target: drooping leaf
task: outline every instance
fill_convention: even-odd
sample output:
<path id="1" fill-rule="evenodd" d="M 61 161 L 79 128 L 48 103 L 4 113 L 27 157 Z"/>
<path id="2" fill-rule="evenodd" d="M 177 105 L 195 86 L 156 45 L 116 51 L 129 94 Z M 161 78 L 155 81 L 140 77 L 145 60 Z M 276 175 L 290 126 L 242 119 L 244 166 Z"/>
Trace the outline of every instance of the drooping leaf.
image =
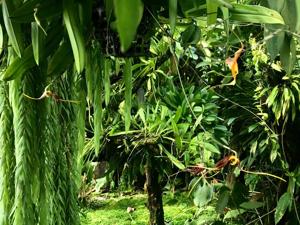
<path id="1" fill-rule="evenodd" d="M 130 127 L 131 119 L 131 108 L 132 90 L 132 74 L 131 61 L 130 59 L 126 59 L 125 62 L 124 73 L 125 91 L 125 131 L 129 131 Z"/>
<path id="2" fill-rule="evenodd" d="M 160 144 L 159 146 L 160 150 L 164 152 L 172 163 L 181 170 L 184 170 L 185 168 L 184 164 L 182 163 L 173 155 L 162 145 Z"/>
<path id="3" fill-rule="evenodd" d="M 278 94 L 279 90 L 278 86 L 275 86 L 272 90 L 266 101 L 266 102 L 268 106 L 268 107 L 272 106 Z"/>
<path id="4" fill-rule="evenodd" d="M 219 5 L 217 0 L 208 0 L 207 2 L 206 0 L 207 8 L 207 25 L 211 25 L 216 23 L 217 17 L 217 13 Z"/>
<path id="5" fill-rule="evenodd" d="M 224 24 L 224 28 L 226 32 L 227 36 L 229 36 L 229 11 L 228 7 L 220 7 L 221 10 L 223 15 Z"/>
<path id="6" fill-rule="evenodd" d="M 7 0 L 3 0 L 2 3 L 2 10 L 5 27 L 11 43 L 14 50 L 16 54 L 20 57 L 21 57 L 23 48 L 22 38 L 22 34 L 20 24 L 15 23 L 11 20 L 10 15 L 11 17 L 11 12 L 14 10 L 13 1 Z"/>
<path id="7" fill-rule="evenodd" d="M 92 50 L 98 52 L 94 53 L 93 52 L 94 58 L 93 60 L 92 71 L 94 79 L 94 93 L 93 97 L 94 117 L 94 140 L 95 154 L 98 155 L 101 149 L 101 138 L 103 134 L 103 109 L 102 105 L 103 99 L 102 100 L 103 90 L 103 76 L 104 62 L 104 58 L 100 53 L 99 48 L 96 48 Z"/>
<path id="8" fill-rule="evenodd" d="M 296 47 L 295 42 L 293 38 L 287 35 L 285 35 L 285 38 L 282 45 L 280 53 L 280 58 L 282 65 L 285 70 L 287 74 L 291 74 L 295 64 L 296 60 Z"/>
<path id="9" fill-rule="evenodd" d="M 4 39 L 2 26 L 0 24 L 0 55 L 2 53 L 3 49 L 3 47 Z"/>
<path id="10" fill-rule="evenodd" d="M 297 15 L 295 19 L 296 21 L 295 28 L 295 32 L 298 32 L 299 34 L 300 30 L 300 1 L 295 0 L 295 5 L 296 15 Z"/>
<path id="11" fill-rule="evenodd" d="M 17 58 L 13 60 L 13 61 L 8 67 L 2 75 L 1 78 L 3 80 L 12 80 L 21 76 L 28 70 L 35 66 L 36 64 L 33 56 L 32 45 L 29 45 L 25 50 L 22 58 Z M 55 23 L 55 26 L 51 27 L 46 38 L 45 42 L 45 46 L 47 46 L 43 52 L 41 58 L 45 58 L 49 56 L 53 51 L 55 51 L 58 45 L 61 40 L 62 31 L 62 27 L 58 26 Z"/>
<path id="12" fill-rule="evenodd" d="M 171 34 L 173 34 L 175 30 L 176 23 L 177 11 L 177 0 L 169 0 L 169 18 L 170 24 Z"/>
<path id="13" fill-rule="evenodd" d="M 42 52 L 44 49 L 44 45 L 45 35 L 43 31 L 41 29 L 37 23 L 38 22 L 32 22 L 31 25 L 31 35 L 32 41 L 33 55 L 36 63 L 38 66 L 40 61 L 43 53 Z"/>
<path id="14" fill-rule="evenodd" d="M 124 52 L 128 50 L 131 45 L 132 41 L 134 40 L 136 35 L 137 29 L 141 21 L 143 14 L 144 6 L 142 1 L 140 0 L 114 0 L 114 8 L 116 19 L 116 24 L 121 44 L 121 51 Z"/>
<path id="15" fill-rule="evenodd" d="M 284 215 L 287 209 L 291 203 L 292 201 L 292 197 L 290 193 L 289 192 L 285 192 L 280 198 L 277 204 L 276 210 L 275 213 L 275 224 L 278 224 Z"/>
<path id="16" fill-rule="evenodd" d="M 72 48 L 74 58 L 76 67 L 78 73 L 82 72 L 85 66 L 85 61 L 86 57 L 85 46 L 84 38 L 82 32 L 79 21 L 78 4 L 73 0 L 64 0 L 63 3 L 63 17 L 65 25 L 67 29 L 68 34 Z"/>
<path id="17" fill-rule="evenodd" d="M 105 95 L 104 98 L 106 106 L 110 105 L 109 104 L 110 98 L 110 85 L 111 87 L 110 81 L 110 77 L 111 63 L 110 59 L 105 59 L 104 66 L 104 91 Z"/>

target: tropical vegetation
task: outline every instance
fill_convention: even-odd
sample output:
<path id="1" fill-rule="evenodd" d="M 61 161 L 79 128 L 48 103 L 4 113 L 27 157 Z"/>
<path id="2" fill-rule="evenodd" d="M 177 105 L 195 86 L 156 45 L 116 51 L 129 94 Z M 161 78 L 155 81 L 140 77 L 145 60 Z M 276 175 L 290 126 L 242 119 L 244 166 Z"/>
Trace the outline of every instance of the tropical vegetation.
<path id="1" fill-rule="evenodd" d="M 164 213 L 163 192 L 188 191 L 187 198 L 191 197 L 196 208 L 193 216 L 185 220 L 184 224 L 201 224 L 203 208 L 209 206 L 214 208 L 216 215 L 213 224 L 300 224 L 300 172 L 298 148 L 299 142 L 300 59 L 299 54 L 300 20 L 300 2 L 296 0 L 171 0 L 167 1 L 117 0 L 110 1 L 78 0 L 2 0 L 0 23 L 0 125 L 0 225 L 67 224 L 73 225 L 80 224 L 80 212 L 93 191 L 103 188 L 107 191 L 141 188 L 147 193 L 147 207 L 149 211 L 149 225 L 167 223 Z M 101 182 L 95 185 L 91 173 L 91 161 L 107 161 Z"/>

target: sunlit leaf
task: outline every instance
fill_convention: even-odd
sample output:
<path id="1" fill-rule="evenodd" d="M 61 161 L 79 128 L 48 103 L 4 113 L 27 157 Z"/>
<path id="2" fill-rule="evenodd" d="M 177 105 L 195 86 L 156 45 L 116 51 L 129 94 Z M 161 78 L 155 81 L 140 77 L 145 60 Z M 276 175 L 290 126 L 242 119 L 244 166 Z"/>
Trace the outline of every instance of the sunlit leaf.
<path id="1" fill-rule="evenodd" d="M 211 25 L 216 23 L 217 17 L 217 13 L 219 5 L 218 1 L 216 0 L 208 0 L 207 2 L 206 0 L 207 6 L 207 25 Z"/>
<path id="2" fill-rule="evenodd" d="M 220 154 L 220 153 L 219 149 L 210 143 L 205 142 L 204 145 L 205 150 L 207 150 L 213 153 Z"/>
<path id="3" fill-rule="evenodd" d="M 292 197 L 290 193 L 289 192 L 285 192 L 280 198 L 277 204 L 276 210 L 274 215 L 275 217 L 275 224 L 278 224 L 284 215 L 287 209 L 292 202 Z"/>

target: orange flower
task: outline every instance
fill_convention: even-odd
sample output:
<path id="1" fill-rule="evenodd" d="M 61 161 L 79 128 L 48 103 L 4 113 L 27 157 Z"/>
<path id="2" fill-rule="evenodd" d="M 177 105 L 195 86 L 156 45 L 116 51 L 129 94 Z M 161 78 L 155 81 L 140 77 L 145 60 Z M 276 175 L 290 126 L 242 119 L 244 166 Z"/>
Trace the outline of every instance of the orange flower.
<path id="1" fill-rule="evenodd" d="M 238 64 L 237 61 L 244 49 L 244 46 L 241 42 L 241 48 L 236 51 L 233 58 L 230 57 L 226 59 L 225 63 L 228 65 L 231 71 L 233 79 L 233 86 L 236 82 L 236 79 L 237 75 L 239 72 L 238 68 Z"/>

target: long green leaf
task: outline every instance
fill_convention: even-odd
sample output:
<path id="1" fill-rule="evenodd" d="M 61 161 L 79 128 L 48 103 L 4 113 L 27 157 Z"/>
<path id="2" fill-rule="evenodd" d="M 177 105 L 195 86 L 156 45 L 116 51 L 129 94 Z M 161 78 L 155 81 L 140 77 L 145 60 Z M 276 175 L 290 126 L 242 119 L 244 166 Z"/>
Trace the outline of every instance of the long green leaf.
<path id="1" fill-rule="evenodd" d="M 296 47 L 295 42 L 293 38 L 287 35 L 285 35 L 285 38 L 281 48 L 280 55 L 280 59 L 283 66 L 287 74 L 291 74 L 294 68 L 294 67 L 296 60 Z"/>
<path id="2" fill-rule="evenodd" d="M 274 102 L 278 94 L 279 90 L 278 86 L 275 86 L 272 90 L 266 101 L 267 105 L 268 105 L 268 107 L 272 106 L 272 105 Z"/>
<path id="3" fill-rule="evenodd" d="M 1 79 L 7 81 L 12 80 L 21 76 L 28 70 L 35 66 L 36 65 L 35 61 L 33 57 L 32 45 L 29 45 L 25 50 L 22 58 L 17 58 L 13 60 L 3 74 L 2 73 Z M 61 40 L 61 35 L 62 30 L 61 27 L 55 25 L 54 29 L 50 29 L 50 33 L 49 31 L 45 42 L 45 46 L 47 46 L 43 52 L 41 58 L 45 58 L 49 56 L 57 47 L 57 46 Z"/>
<path id="4" fill-rule="evenodd" d="M 184 170 L 185 168 L 184 164 L 182 163 L 173 155 L 162 145 L 159 145 L 160 150 L 164 152 L 168 158 L 175 166 L 181 170 Z"/>
<path id="5" fill-rule="evenodd" d="M 296 15 L 297 15 L 295 19 L 296 21 L 295 27 L 295 31 L 299 33 L 300 31 L 300 1 L 296 0 L 295 1 L 295 5 Z"/>
<path id="6" fill-rule="evenodd" d="M 94 104 L 93 103 L 94 109 L 94 139 L 95 153 L 97 156 L 101 149 L 101 143 L 100 141 L 103 134 L 103 120 L 102 122 L 103 114 L 103 110 L 102 106 L 103 98 L 102 100 L 103 90 L 102 80 L 103 78 L 103 69 L 104 64 L 103 59 L 104 61 L 103 56 L 98 53 L 94 53 L 95 58 L 93 63 L 93 69 L 94 83 L 95 81 L 94 88 L 94 94 L 93 98 Z M 101 49 L 97 48 L 96 48 L 92 50 L 95 51 L 99 51 Z"/>
<path id="7" fill-rule="evenodd" d="M 277 204 L 276 210 L 275 213 L 275 224 L 278 224 L 284 215 L 287 209 L 292 202 L 292 198 L 291 193 L 287 192 L 280 197 L 280 198 Z"/>
<path id="8" fill-rule="evenodd" d="M 169 18 L 170 22 L 171 34 L 173 34 L 175 30 L 176 23 L 177 11 L 177 0 L 169 0 Z"/>
<path id="9" fill-rule="evenodd" d="M 132 75 L 131 60 L 129 59 L 125 59 L 124 75 L 125 89 L 125 131 L 129 131 L 130 127 L 131 119 L 131 109 L 132 91 Z"/>
<path id="10" fill-rule="evenodd" d="M 42 53 L 44 46 L 43 46 L 45 38 L 45 34 L 44 33 L 41 29 L 37 23 L 38 22 L 32 22 L 31 25 L 31 37 L 32 39 L 33 55 L 36 63 L 38 66 L 41 59 Z"/>
<path id="11" fill-rule="evenodd" d="M 114 0 L 114 7 L 116 19 L 117 30 L 119 34 L 121 45 L 121 51 L 124 52 L 128 50 L 131 45 L 132 41 L 134 40 L 136 35 L 137 29 L 141 21 L 143 14 L 144 6 L 142 1 L 140 0 Z"/>
<path id="12" fill-rule="evenodd" d="M 3 0 L 2 3 L 2 10 L 5 27 L 11 43 L 14 50 L 19 57 L 21 57 L 22 53 L 23 45 L 22 40 L 22 36 L 21 29 L 20 25 L 13 22 L 10 17 L 10 14 L 14 7 L 13 6 L 13 2 L 11 1 Z"/>
<path id="13" fill-rule="evenodd" d="M 88 99 L 92 104 L 93 100 L 94 94 L 95 81 L 94 77 L 95 78 L 94 74 L 93 67 L 92 63 L 91 63 L 93 59 L 93 52 L 91 47 L 90 46 L 87 50 L 87 54 L 86 55 L 87 59 L 86 61 L 90 63 L 87 63 L 85 73 L 86 80 L 87 94 Z"/>
<path id="14" fill-rule="evenodd" d="M 86 53 L 85 52 L 85 44 L 79 21 L 78 5 L 75 1 L 71 0 L 64 0 L 63 3 L 63 16 L 64 22 L 66 26 L 68 34 L 72 48 L 76 68 L 78 73 L 82 72 L 85 66 Z"/>
<path id="15" fill-rule="evenodd" d="M 110 77 L 111 63 L 110 59 L 106 58 L 108 59 L 105 59 L 104 66 L 104 89 L 105 95 L 104 97 L 106 106 L 110 105 L 109 104 L 110 98 Z"/>
<path id="16" fill-rule="evenodd" d="M 241 22 L 259 23 L 266 24 L 285 24 L 284 20 L 280 14 L 276 11 L 262 6 L 256 5 L 231 4 L 234 6 L 230 10 L 231 14 L 230 18 L 231 20 L 235 20 Z"/>
<path id="17" fill-rule="evenodd" d="M 207 3 L 207 25 L 211 25 L 216 23 L 217 17 L 217 13 L 219 5 L 217 1 L 218 0 L 208 0 Z"/>
<path id="18" fill-rule="evenodd" d="M 4 38 L 3 34 L 3 30 L 1 24 L 0 25 L 0 55 L 2 53 L 3 49 Z"/>

